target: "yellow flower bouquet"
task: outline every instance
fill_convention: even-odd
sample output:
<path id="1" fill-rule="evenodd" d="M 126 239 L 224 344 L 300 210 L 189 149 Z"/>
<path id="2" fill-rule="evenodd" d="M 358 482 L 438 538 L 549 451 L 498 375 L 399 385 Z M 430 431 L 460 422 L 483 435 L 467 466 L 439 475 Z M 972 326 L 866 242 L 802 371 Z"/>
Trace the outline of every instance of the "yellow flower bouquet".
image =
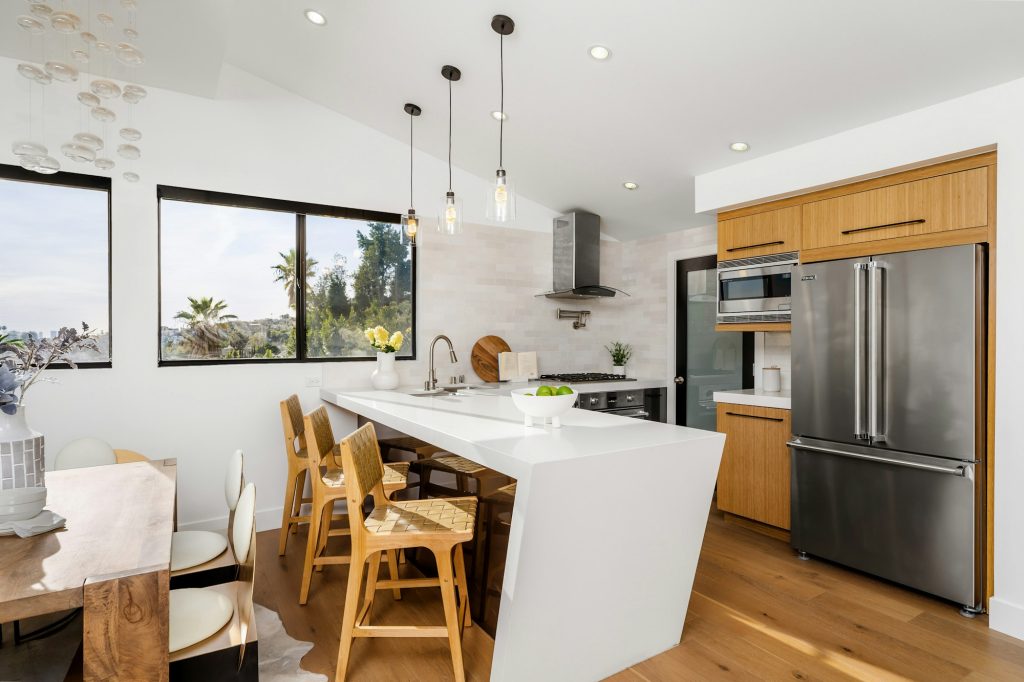
<path id="1" fill-rule="evenodd" d="M 367 328 L 364 333 L 371 346 L 380 352 L 389 353 L 397 353 L 401 348 L 404 342 L 404 335 L 400 330 L 390 334 L 383 326 L 378 326 L 374 328 Z"/>

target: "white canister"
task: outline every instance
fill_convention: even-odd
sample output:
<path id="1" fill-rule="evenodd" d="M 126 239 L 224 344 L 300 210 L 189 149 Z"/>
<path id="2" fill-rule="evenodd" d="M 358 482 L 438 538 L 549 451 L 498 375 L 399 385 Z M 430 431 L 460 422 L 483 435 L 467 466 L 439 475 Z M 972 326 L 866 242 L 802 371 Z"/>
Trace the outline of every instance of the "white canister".
<path id="1" fill-rule="evenodd" d="M 774 366 L 771 367 L 764 367 L 762 370 L 762 389 L 766 392 L 781 392 L 781 368 Z"/>

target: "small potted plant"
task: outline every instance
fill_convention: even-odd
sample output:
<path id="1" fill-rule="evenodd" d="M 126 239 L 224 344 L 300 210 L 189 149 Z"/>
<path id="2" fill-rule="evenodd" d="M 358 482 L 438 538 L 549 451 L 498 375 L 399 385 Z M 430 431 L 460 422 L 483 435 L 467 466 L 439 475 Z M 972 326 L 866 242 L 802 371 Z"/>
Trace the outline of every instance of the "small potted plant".
<path id="1" fill-rule="evenodd" d="M 605 347 L 611 355 L 613 366 L 613 374 L 625 376 L 625 367 L 632 356 L 633 350 L 631 345 L 617 341 Z"/>
<path id="2" fill-rule="evenodd" d="M 404 343 L 404 335 L 400 330 L 390 334 L 383 326 L 365 329 L 365 335 L 371 346 L 377 350 L 377 367 L 371 375 L 371 382 L 374 388 L 381 390 L 390 390 L 396 388 L 399 384 L 399 378 L 395 366 L 395 356 Z"/>

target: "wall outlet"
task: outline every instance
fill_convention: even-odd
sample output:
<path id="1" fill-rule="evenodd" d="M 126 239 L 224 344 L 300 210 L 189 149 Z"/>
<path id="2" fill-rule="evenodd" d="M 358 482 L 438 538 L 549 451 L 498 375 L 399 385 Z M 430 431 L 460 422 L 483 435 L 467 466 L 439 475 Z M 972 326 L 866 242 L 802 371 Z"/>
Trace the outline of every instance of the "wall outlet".
<path id="1" fill-rule="evenodd" d="M 306 387 L 322 387 L 322 377 L 306 377 Z"/>

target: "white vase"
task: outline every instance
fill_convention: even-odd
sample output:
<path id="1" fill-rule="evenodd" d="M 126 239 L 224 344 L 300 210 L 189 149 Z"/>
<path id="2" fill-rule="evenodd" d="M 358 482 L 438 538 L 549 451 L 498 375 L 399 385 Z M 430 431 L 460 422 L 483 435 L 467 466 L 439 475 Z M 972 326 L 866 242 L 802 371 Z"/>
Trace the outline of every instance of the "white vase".
<path id="1" fill-rule="evenodd" d="M 0 411 L 0 499 L 6 490 L 31 487 L 43 487 L 45 483 L 44 452 L 44 439 L 43 435 L 31 429 L 27 424 L 24 406 L 20 406 L 14 415 L 9 415 Z"/>
<path id="2" fill-rule="evenodd" d="M 625 376 L 626 373 L 624 365 L 613 365 L 612 369 L 612 373 L 619 376 Z"/>
<path id="3" fill-rule="evenodd" d="M 395 353 L 378 352 L 376 368 L 371 375 L 371 382 L 374 388 L 378 390 L 389 390 L 397 388 L 399 384 L 399 377 L 395 367 Z"/>

